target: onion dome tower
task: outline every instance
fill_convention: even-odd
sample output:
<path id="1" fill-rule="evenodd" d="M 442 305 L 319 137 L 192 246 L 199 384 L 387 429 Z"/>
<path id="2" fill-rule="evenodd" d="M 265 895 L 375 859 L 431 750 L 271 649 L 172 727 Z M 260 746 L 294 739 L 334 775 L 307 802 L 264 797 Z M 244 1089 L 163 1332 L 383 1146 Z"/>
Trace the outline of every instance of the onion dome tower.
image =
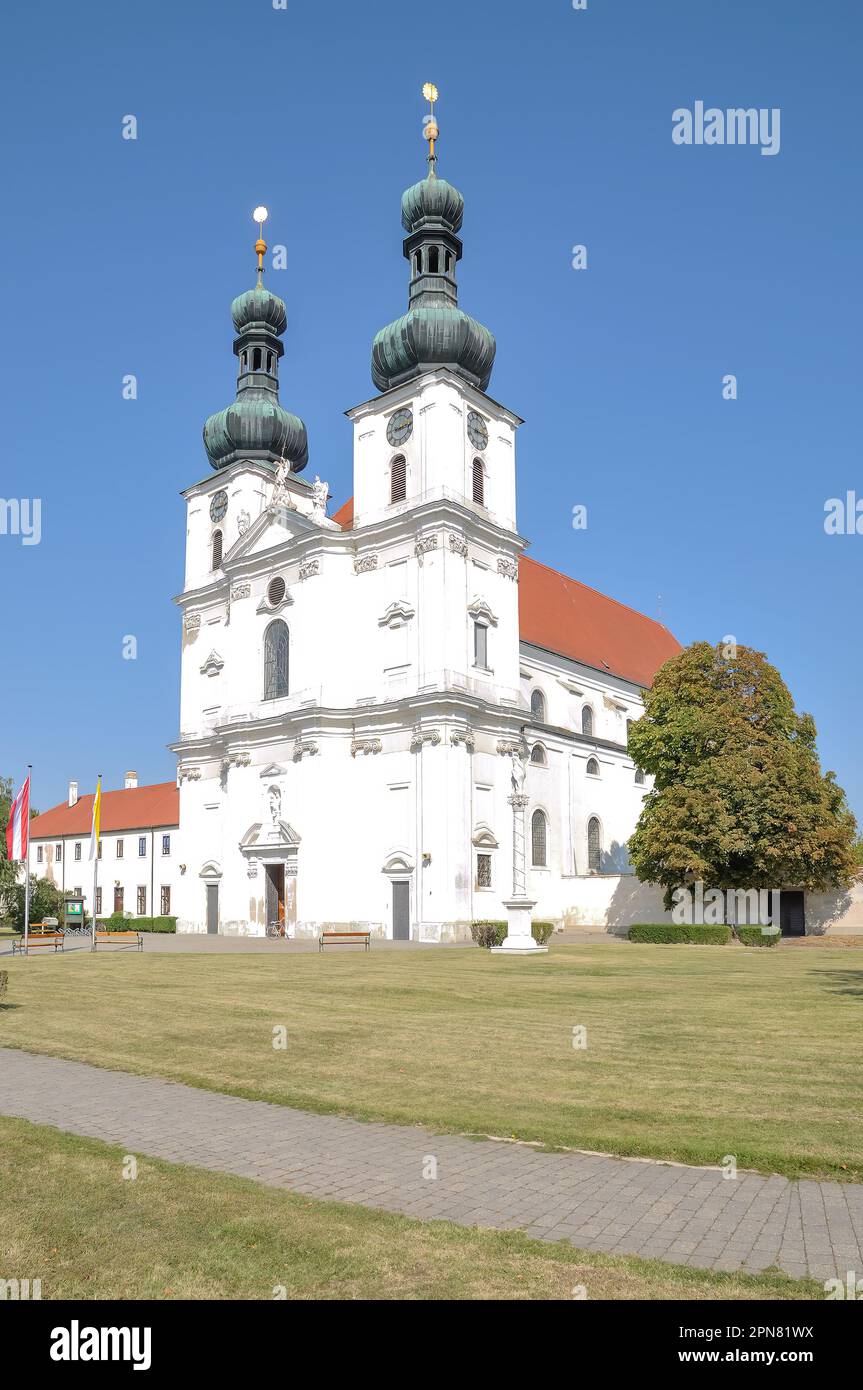
<path id="1" fill-rule="evenodd" d="M 402 245 L 411 269 L 408 313 L 378 332 L 372 345 L 371 374 L 376 387 L 382 392 L 438 367 L 448 367 L 483 392 L 489 383 L 497 345 L 491 332 L 458 307 L 455 267 L 463 252 L 459 236 L 465 203 L 460 192 L 436 174 L 435 140 L 440 136 L 433 109 L 439 92 L 428 82 L 422 90 L 430 106 L 423 134 L 429 145 L 427 177 L 406 190 L 401 199 L 401 220 L 407 234 Z"/>
<path id="2" fill-rule="evenodd" d="M 259 226 L 259 236 L 255 246 L 258 260 L 256 285 L 233 300 L 231 311 L 236 336 L 232 348 L 239 361 L 236 398 L 233 404 L 209 417 L 203 429 L 204 444 L 212 467 L 220 470 L 241 459 L 264 460 L 274 464 L 283 458 L 289 460 L 293 472 L 300 472 L 309 461 L 306 428 L 302 420 L 283 408 L 279 401 L 278 363 L 284 352 L 281 336 L 288 325 L 284 301 L 263 287 L 263 257 L 267 249 L 263 236 L 263 222 L 268 215 L 265 207 L 258 207 L 253 215 Z"/>

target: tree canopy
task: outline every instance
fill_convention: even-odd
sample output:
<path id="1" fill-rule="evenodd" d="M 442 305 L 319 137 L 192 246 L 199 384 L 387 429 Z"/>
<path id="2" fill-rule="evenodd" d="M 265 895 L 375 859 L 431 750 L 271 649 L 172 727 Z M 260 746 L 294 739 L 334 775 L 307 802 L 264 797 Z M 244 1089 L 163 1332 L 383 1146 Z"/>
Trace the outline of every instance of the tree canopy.
<path id="1" fill-rule="evenodd" d="M 650 691 L 645 694 L 645 715 L 630 726 L 628 749 L 637 766 L 655 778 L 629 846 L 630 859 L 640 880 L 663 885 L 668 908 L 675 888 L 699 879 L 711 887 L 822 890 L 848 887 L 855 874 L 855 821 L 833 772 L 822 774 L 816 747 L 816 727 L 810 715 L 797 713 L 788 687 L 763 654 L 748 648 L 699 642 L 663 664 Z"/>

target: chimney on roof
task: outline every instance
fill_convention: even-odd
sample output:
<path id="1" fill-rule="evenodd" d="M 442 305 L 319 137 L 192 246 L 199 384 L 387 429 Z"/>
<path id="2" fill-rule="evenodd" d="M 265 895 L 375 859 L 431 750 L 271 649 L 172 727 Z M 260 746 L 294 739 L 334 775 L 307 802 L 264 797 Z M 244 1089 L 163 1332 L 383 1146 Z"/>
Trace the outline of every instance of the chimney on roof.
<path id="1" fill-rule="evenodd" d="M 69 780 L 68 797 L 68 806 L 73 807 L 77 804 L 78 798 L 78 782 L 75 780 Z"/>
<path id="2" fill-rule="evenodd" d="M 135 770 L 126 771 L 124 783 L 124 788 L 127 789 L 137 788 L 138 784 L 138 776 Z"/>

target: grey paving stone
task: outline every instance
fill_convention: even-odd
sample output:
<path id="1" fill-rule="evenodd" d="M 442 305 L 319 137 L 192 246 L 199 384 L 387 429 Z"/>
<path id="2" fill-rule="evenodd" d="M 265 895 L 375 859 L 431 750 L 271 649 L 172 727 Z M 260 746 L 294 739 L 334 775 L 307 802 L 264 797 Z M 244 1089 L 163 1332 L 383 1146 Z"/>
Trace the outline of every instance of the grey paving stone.
<path id="1" fill-rule="evenodd" d="M 863 1188 L 742 1173 L 732 1183 L 717 1171 L 572 1153 L 544 1154 L 522 1145 L 433 1135 L 420 1129 L 362 1122 L 339 1116 L 322 1116 L 54 1058 L 0 1048 L 0 1112 L 119 1145 L 123 1151 L 245 1176 L 275 1187 L 427 1219 L 447 1219 L 463 1225 L 516 1229 L 549 1241 L 564 1239 L 581 1248 L 632 1253 L 703 1268 L 752 1270 L 777 1265 L 795 1278 L 808 1274 L 820 1280 L 863 1267 Z M 423 1162 L 429 1153 L 439 1160 L 436 1180 L 423 1179 Z"/>

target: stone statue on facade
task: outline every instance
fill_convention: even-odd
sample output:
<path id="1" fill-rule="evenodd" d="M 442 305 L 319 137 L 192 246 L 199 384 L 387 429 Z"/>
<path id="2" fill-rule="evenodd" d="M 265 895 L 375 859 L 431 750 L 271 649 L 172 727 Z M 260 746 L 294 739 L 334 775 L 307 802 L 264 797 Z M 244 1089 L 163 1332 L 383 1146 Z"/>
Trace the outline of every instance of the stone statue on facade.
<path id="1" fill-rule="evenodd" d="M 327 500 L 329 495 L 328 483 L 321 480 L 316 474 L 312 490 L 313 513 L 316 518 L 325 517 Z"/>
<path id="2" fill-rule="evenodd" d="M 291 470 L 290 460 L 282 457 L 276 465 L 276 481 L 271 500 L 271 505 L 289 507 L 293 505 L 286 483 L 287 477 Z"/>

